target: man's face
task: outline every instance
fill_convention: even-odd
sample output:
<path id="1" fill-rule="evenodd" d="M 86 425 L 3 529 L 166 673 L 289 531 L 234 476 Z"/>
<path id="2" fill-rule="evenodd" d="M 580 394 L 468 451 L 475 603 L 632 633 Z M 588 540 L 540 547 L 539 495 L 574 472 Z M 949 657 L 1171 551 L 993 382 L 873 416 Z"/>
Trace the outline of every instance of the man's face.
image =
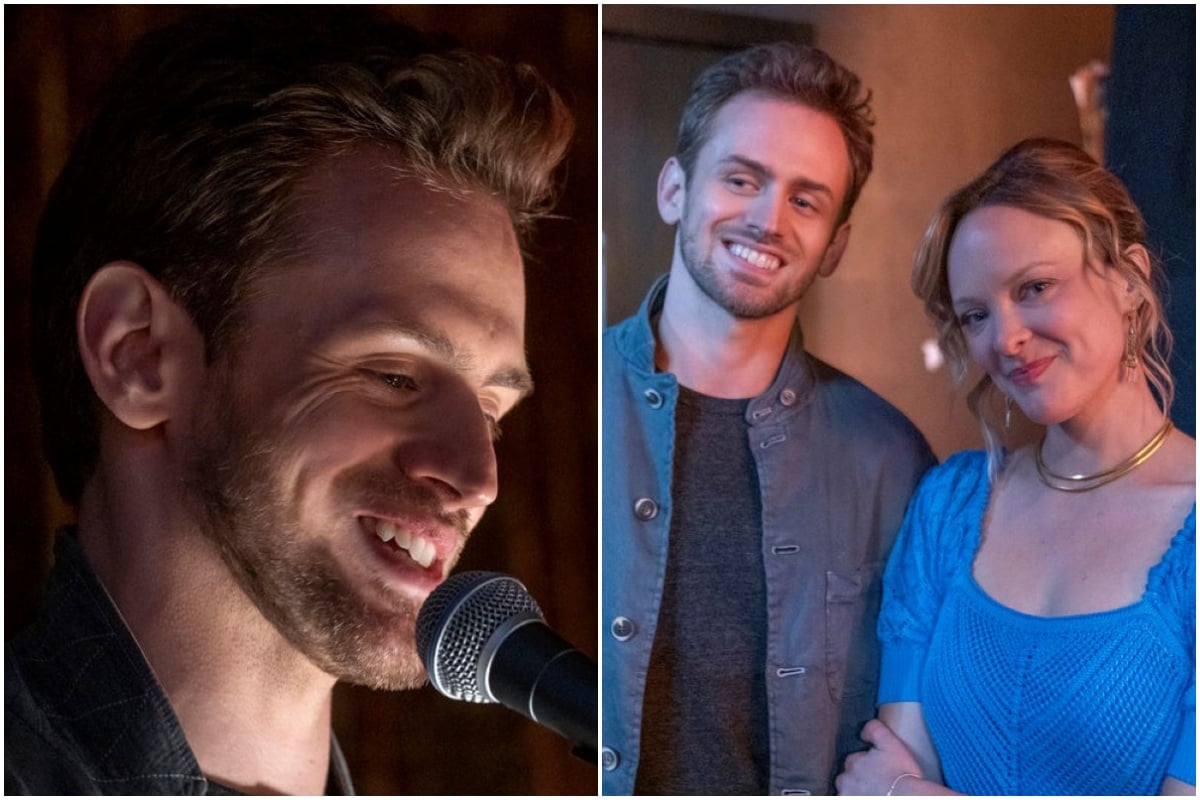
<path id="1" fill-rule="evenodd" d="M 449 572 L 474 525 L 497 493 L 493 427 L 531 387 L 523 349 L 524 290 L 521 258 L 510 219 L 501 203 L 480 193 L 454 197 L 398 175 L 379 151 L 365 150 L 332 159 L 317 169 L 300 190 L 296 229 L 306 237 L 303 255 L 259 280 L 244 305 L 245 329 L 233 354 L 214 365 L 191 444 L 189 478 L 203 523 L 251 600 L 288 640 L 318 666 L 338 678 L 380 687 L 406 688 L 424 680 L 413 645 L 415 615 L 426 596 Z"/>
<path id="2" fill-rule="evenodd" d="M 750 91 L 732 98 L 715 114 L 708 139 L 700 149 L 690 175 L 684 176 L 679 162 L 669 161 L 660 180 L 660 209 L 669 225 L 678 222 L 678 254 L 690 278 L 712 302 L 738 319 L 756 319 L 791 312 L 816 276 L 832 274 L 844 246 L 849 226 L 837 227 L 837 218 L 851 181 L 849 155 L 842 132 L 832 117 L 796 102 Z"/>

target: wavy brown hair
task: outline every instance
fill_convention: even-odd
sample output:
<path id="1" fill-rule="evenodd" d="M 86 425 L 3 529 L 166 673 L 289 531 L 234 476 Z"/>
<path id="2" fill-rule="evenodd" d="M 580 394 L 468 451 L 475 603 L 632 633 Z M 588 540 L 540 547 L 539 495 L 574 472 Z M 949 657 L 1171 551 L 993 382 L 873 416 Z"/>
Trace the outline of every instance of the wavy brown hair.
<path id="1" fill-rule="evenodd" d="M 871 93 L 863 90 L 859 77 L 820 49 L 784 42 L 755 46 L 732 54 L 705 69 L 693 83 L 679 126 L 676 154 L 686 176 L 690 176 L 699 152 L 710 136 L 712 122 L 719 110 L 736 95 L 746 92 L 758 92 L 796 102 L 829 115 L 836 121 L 845 139 L 851 164 L 851 182 L 839 213 L 838 225 L 847 219 L 873 167 L 873 118 L 870 107 Z"/>
<path id="2" fill-rule="evenodd" d="M 362 9 L 256 9 L 205 12 L 144 38 L 114 77 L 97 116 L 82 134 L 51 193 L 38 233 L 33 266 L 33 362 L 41 399 L 47 455 L 63 498 L 75 504 L 99 454 L 97 403 L 76 347 L 75 314 L 86 281 L 105 263 L 126 258 L 147 269 L 190 314 L 202 334 L 210 364 L 227 350 L 238 332 L 241 301 L 257 277 L 303 248 L 306 237 L 291 224 L 296 187 L 319 162 L 358 146 L 380 146 L 393 153 L 401 171 L 437 189 L 485 192 L 504 203 L 519 235 L 552 208 L 556 186 L 555 169 L 567 150 L 574 123 L 561 98 L 532 68 L 465 51 Z"/>

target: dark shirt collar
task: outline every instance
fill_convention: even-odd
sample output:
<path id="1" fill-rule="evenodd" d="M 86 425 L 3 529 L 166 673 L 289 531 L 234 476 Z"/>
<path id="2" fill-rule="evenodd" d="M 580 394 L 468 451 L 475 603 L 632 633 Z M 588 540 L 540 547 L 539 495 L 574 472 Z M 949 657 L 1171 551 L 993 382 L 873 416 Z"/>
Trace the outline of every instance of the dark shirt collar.
<path id="1" fill-rule="evenodd" d="M 6 721 L 14 712 L 37 718 L 21 721 L 42 734 L 57 753 L 46 753 L 68 771 L 81 770 L 80 780 L 91 781 L 107 794 L 215 794 L 229 792 L 204 777 L 168 699 L 112 601 L 86 561 L 73 530 L 58 534 L 56 560 L 43 599 L 43 606 L 35 625 L 11 643 L 6 668 Z M 342 752 L 333 739 L 328 793 L 354 794 Z M 10 763 L 5 772 L 21 767 Z"/>

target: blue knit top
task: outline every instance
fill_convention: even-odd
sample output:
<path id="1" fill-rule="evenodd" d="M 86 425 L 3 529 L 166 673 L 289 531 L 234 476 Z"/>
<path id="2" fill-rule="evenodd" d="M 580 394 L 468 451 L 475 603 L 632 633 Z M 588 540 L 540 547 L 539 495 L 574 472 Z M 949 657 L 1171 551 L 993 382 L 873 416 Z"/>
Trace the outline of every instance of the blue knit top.
<path id="1" fill-rule="evenodd" d="M 878 629 L 884 652 L 879 703 L 920 701 L 949 788 L 963 793 L 990 795 L 1107 795 L 1157 794 L 1165 775 L 1195 785 L 1195 504 L 1159 563 L 1150 571 L 1145 592 L 1137 603 L 1110 611 L 1063 617 L 1039 617 L 1018 612 L 991 599 L 973 579 L 972 569 L 990 493 L 984 452 L 960 452 L 926 475 L 911 503 L 885 575 L 884 599 Z"/>

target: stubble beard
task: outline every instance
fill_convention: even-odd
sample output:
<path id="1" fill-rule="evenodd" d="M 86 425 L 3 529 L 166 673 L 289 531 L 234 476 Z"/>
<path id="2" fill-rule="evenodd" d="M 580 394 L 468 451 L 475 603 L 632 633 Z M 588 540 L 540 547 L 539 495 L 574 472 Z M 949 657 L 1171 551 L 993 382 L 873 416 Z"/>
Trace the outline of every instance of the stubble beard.
<path id="1" fill-rule="evenodd" d="M 303 523 L 284 499 L 280 484 L 280 458 L 269 433 L 260 433 L 240 421 L 236 399 L 226 396 L 207 406 L 216 410 L 196 429 L 187 469 L 186 485 L 193 500 L 200 530 L 214 544 L 245 595 L 289 643 L 325 673 L 348 682 L 386 690 L 403 690 L 421 687 L 428 680 L 415 648 L 415 623 L 420 603 L 377 584 L 365 588 L 376 598 L 387 598 L 387 603 L 366 603 L 339 565 L 323 537 L 305 535 Z"/>
<path id="2" fill-rule="evenodd" d="M 791 288 L 785 283 L 770 292 L 740 286 L 723 276 L 715 263 L 713 255 L 702 252 L 696 231 L 688 227 L 684 218 L 679 225 L 681 259 L 693 281 L 709 299 L 736 319 L 755 320 L 774 316 L 795 305 L 805 293 L 815 277 L 815 273 L 800 285 Z M 715 246 L 721 246 L 720 234 L 715 234 L 711 240 Z"/>

